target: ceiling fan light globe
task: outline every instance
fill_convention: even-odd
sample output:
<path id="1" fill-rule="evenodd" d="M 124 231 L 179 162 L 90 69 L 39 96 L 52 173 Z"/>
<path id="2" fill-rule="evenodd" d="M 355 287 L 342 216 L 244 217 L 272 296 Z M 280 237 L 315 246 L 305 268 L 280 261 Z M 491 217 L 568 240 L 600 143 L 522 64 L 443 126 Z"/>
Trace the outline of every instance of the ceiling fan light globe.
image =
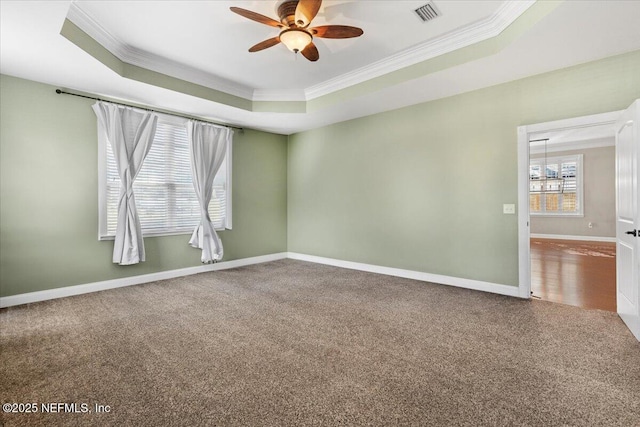
<path id="1" fill-rule="evenodd" d="M 289 29 L 282 32 L 279 37 L 281 42 L 290 50 L 295 53 L 302 51 L 307 46 L 311 43 L 312 37 L 309 33 L 303 30 L 295 29 Z"/>

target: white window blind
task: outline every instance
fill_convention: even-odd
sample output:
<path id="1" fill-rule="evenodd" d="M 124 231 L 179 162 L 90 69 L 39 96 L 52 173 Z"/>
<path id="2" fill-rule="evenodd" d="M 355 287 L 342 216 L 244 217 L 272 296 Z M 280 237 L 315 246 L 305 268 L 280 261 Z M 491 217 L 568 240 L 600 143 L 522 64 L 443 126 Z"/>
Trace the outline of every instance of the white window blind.
<path id="1" fill-rule="evenodd" d="M 544 158 L 530 159 L 530 214 L 535 215 L 583 215 L 582 190 L 583 186 L 582 177 L 582 154 L 573 156 L 551 157 L 546 159 L 546 167 Z M 554 181 L 544 181 L 545 178 Z"/>
<path id="2" fill-rule="evenodd" d="M 160 116 L 152 146 L 134 183 L 134 192 L 143 235 L 150 236 L 191 233 L 200 221 L 200 213 L 198 201 L 192 183 L 190 159 L 186 120 L 170 117 Z M 100 239 L 115 237 L 120 186 L 120 181 L 111 147 L 104 135 L 101 139 L 101 172 L 104 183 L 101 187 L 100 220 Z M 214 180 L 212 199 L 208 208 L 210 216 L 216 230 L 231 228 L 230 215 L 230 169 L 231 147 L 228 145 L 226 156 Z"/>

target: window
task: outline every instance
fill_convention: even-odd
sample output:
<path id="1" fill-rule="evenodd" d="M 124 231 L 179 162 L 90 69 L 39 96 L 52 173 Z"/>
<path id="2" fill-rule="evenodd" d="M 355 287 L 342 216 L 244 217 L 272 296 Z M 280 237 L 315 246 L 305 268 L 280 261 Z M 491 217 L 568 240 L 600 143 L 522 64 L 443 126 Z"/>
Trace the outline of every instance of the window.
<path id="1" fill-rule="evenodd" d="M 544 158 L 530 159 L 530 215 L 583 216 L 582 187 L 582 154 L 570 156 L 552 157 L 546 159 L 546 168 Z"/>
<path id="2" fill-rule="evenodd" d="M 133 186 L 138 214 L 144 236 L 154 236 L 174 234 L 190 234 L 200 222 L 200 209 L 192 183 L 188 136 L 187 131 L 187 120 L 174 116 L 160 115 L 153 143 Z M 120 185 L 120 181 L 111 147 L 104 133 L 100 131 L 99 140 L 99 236 L 101 240 L 112 239 L 115 235 Z M 216 230 L 231 229 L 231 145 L 227 147 L 226 156 L 214 180 L 212 199 L 209 205 L 209 214 Z"/>

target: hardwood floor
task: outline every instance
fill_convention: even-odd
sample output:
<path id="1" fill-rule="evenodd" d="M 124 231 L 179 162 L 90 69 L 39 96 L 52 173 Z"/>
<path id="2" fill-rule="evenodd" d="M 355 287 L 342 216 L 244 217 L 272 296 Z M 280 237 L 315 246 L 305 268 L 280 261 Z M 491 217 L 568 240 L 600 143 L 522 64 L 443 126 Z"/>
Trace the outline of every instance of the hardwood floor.
<path id="1" fill-rule="evenodd" d="M 542 239 L 531 238 L 530 242 L 531 246 L 531 282 L 533 296 L 544 300 L 593 309 L 616 311 L 616 243 Z"/>

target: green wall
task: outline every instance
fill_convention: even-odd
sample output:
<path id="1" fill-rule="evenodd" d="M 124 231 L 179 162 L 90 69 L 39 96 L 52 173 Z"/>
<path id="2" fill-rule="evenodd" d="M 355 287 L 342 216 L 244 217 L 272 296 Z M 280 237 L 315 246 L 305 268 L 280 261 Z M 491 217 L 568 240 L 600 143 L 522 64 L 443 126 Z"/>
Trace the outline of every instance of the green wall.
<path id="1" fill-rule="evenodd" d="M 517 203 L 517 126 L 624 109 L 640 96 L 640 51 L 626 54 L 451 97 L 332 125 L 291 136 L 289 140 L 288 171 L 288 251 L 510 285 L 518 284 L 517 215 L 503 215 L 502 203 Z"/>
<path id="2" fill-rule="evenodd" d="M 145 238 L 146 262 L 132 266 L 117 266 L 110 261 L 114 241 L 98 241 L 97 158 L 96 118 L 90 107 L 93 101 L 76 97 L 54 94 L 55 87 L 13 77 L 1 75 L 0 83 L 0 297 L 36 291 L 200 265 L 200 251 L 187 245 L 189 235 Z M 247 130 L 234 136 L 233 179 L 233 229 L 220 233 L 225 249 L 224 261 L 287 251 L 287 136 Z"/>
<path id="3" fill-rule="evenodd" d="M 320 128 L 288 137 L 249 130 L 235 135 L 233 166 L 233 230 L 221 232 L 227 260 L 288 251 L 511 285 L 518 285 L 517 215 L 502 215 L 502 203 L 517 203 L 517 126 L 622 109 L 640 96 L 640 55 L 638 51 L 452 97 Z M 199 265 L 200 251 L 187 246 L 188 235 L 146 238 L 147 261 L 131 267 L 111 264 L 112 241 L 97 241 L 97 122 L 90 107 L 92 100 L 54 94 L 55 87 L 7 76 L 0 76 L 0 296 L 4 296 Z"/>

